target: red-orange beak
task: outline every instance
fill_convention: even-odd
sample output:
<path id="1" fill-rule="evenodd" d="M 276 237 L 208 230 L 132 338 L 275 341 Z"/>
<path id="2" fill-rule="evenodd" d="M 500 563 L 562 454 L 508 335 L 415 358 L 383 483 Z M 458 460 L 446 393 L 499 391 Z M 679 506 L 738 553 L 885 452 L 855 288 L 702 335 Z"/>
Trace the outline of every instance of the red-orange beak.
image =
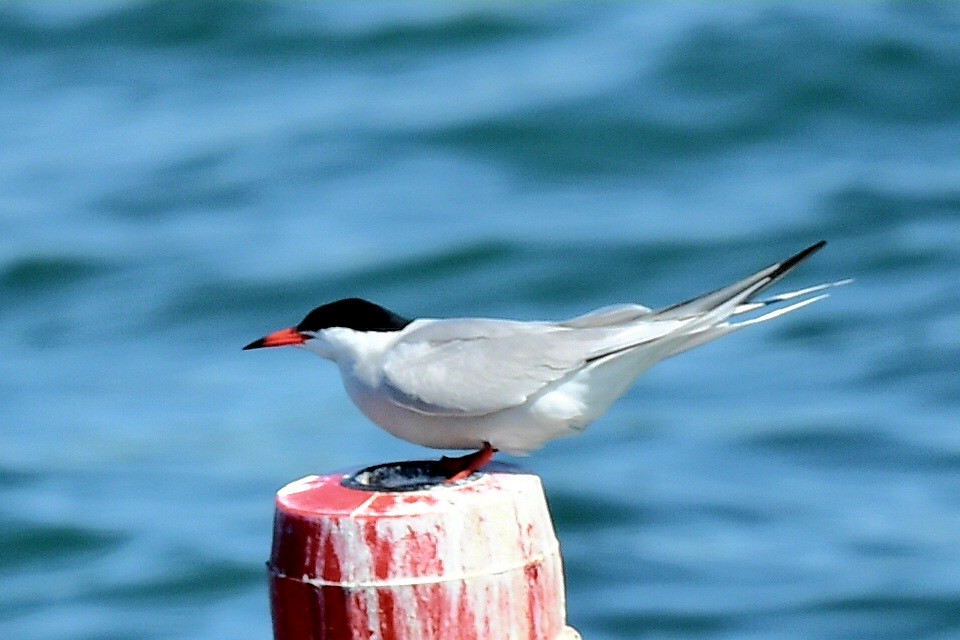
<path id="1" fill-rule="evenodd" d="M 291 327 L 274 332 L 243 347 L 243 350 L 255 349 L 260 348 L 302 344 L 307 341 L 307 337 L 295 328 Z"/>

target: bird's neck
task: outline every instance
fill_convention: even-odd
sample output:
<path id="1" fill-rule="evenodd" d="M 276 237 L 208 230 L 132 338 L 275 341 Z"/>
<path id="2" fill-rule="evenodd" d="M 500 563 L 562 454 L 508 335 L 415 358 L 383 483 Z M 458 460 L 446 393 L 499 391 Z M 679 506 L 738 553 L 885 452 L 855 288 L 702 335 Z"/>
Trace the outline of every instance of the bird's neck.
<path id="1" fill-rule="evenodd" d="M 337 327 L 324 330 L 324 352 L 315 349 L 321 355 L 335 361 L 344 373 L 354 376 L 366 384 L 374 387 L 379 384 L 382 373 L 382 364 L 385 353 L 400 337 L 398 331 L 381 331 L 361 332 L 350 329 Z"/>

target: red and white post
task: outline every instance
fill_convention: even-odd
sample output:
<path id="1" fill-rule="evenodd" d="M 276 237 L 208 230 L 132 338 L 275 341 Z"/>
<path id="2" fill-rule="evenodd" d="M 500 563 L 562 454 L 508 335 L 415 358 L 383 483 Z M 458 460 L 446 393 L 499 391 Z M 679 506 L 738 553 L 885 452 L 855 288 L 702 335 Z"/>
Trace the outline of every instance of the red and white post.
<path id="1" fill-rule="evenodd" d="M 306 477 L 283 488 L 277 495 L 273 547 L 269 567 L 275 640 L 575 640 L 580 636 L 566 624 L 561 556 L 538 476 L 495 466 L 492 472 L 477 474 L 465 482 L 406 492 L 373 490 L 344 485 L 345 474 Z"/>

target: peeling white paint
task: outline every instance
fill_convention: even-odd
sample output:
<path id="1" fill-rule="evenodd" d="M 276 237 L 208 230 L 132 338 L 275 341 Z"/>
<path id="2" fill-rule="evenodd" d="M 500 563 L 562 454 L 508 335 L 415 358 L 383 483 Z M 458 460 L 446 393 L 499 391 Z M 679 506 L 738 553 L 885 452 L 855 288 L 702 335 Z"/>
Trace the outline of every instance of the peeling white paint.
<path id="1" fill-rule="evenodd" d="M 293 482 L 285 486 L 278 491 L 277 496 L 284 497 L 310 489 L 311 487 L 320 477 L 316 475 L 310 475 Z"/>
<path id="2" fill-rule="evenodd" d="M 353 640 L 511 640 L 574 640 L 577 635 L 566 635 L 561 557 L 539 478 L 525 473 L 490 473 L 475 482 L 436 490 L 401 493 L 372 493 L 366 496 L 336 494 L 345 507 L 326 511 L 321 500 L 317 513 L 304 513 L 301 506 L 316 501 L 315 496 L 294 505 L 290 517 L 303 518 L 316 536 L 302 542 L 317 562 L 305 575 L 285 576 L 280 568 L 270 567 L 274 578 L 302 582 L 305 589 L 343 589 L 348 610 L 340 613 L 349 623 Z M 305 491 L 356 491 L 333 486 L 327 479 L 311 476 L 284 488 L 281 498 Z"/>

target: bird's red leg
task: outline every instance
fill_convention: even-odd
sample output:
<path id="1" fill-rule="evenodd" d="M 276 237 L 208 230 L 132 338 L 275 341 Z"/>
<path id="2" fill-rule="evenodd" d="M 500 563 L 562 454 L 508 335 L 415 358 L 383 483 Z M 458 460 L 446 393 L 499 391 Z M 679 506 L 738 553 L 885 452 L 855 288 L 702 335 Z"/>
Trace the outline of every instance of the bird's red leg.
<path id="1" fill-rule="evenodd" d="M 464 479 L 490 462 L 497 450 L 492 447 L 489 442 L 484 442 L 483 447 L 477 451 L 457 458 L 442 457 L 438 464 L 442 473 L 448 477 L 445 483 L 453 483 Z"/>

